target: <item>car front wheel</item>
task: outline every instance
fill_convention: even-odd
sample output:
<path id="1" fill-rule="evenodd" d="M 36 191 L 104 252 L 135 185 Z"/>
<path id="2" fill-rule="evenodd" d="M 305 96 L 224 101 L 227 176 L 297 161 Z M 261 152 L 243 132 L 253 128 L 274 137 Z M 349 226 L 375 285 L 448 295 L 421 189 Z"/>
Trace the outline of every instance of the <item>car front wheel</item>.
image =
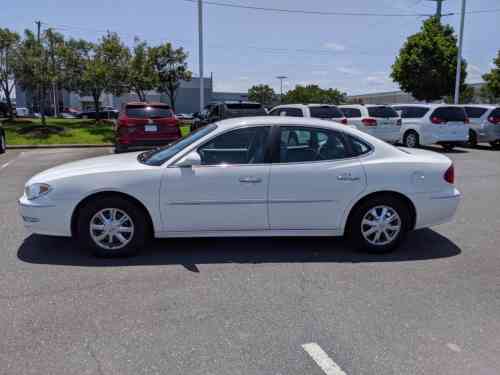
<path id="1" fill-rule="evenodd" d="M 420 146 L 419 136 L 417 132 L 416 132 L 412 130 L 406 132 L 404 136 L 403 143 L 405 147 L 412 148 L 416 148 Z"/>
<path id="2" fill-rule="evenodd" d="M 119 197 L 111 197 L 98 199 L 83 206 L 79 214 L 78 227 L 78 237 L 79 241 L 86 249 L 90 249 L 96 256 L 103 257 L 118 257 L 132 255 L 136 253 L 144 247 L 150 235 L 148 224 L 143 210 L 129 200 Z"/>
<path id="3" fill-rule="evenodd" d="M 6 145 L 5 136 L 4 134 L 0 133 L 0 154 L 1 154 L 5 153 L 6 149 Z"/>
<path id="4" fill-rule="evenodd" d="M 356 208 L 351 217 L 346 230 L 355 247 L 373 253 L 382 253 L 389 252 L 397 248 L 409 228 L 410 218 L 409 211 L 405 203 L 398 199 L 391 196 L 380 196 L 368 200 L 364 202 Z"/>

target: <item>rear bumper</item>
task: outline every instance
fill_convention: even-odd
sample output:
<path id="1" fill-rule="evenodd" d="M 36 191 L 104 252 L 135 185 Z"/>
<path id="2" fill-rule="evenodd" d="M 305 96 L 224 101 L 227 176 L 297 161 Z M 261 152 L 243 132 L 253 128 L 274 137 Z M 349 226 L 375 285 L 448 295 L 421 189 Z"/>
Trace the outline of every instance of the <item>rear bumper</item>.
<path id="1" fill-rule="evenodd" d="M 158 146 L 165 146 L 181 138 L 181 134 L 175 136 L 171 136 L 159 139 L 142 139 L 138 140 L 132 139 L 125 139 L 121 138 L 117 139 L 116 144 L 125 147 L 132 149 L 133 148 L 155 147 Z"/>
<path id="2" fill-rule="evenodd" d="M 452 132 L 438 133 L 431 132 L 427 133 L 424 133 L 420 143 L 424 145 L 429 145 L 437 143 L 458 143 L 456 144 L 468 142 L 469 138 L 469 132 L 467 127 L 464 127 L 464 129 L 459 131 Z"/>
<path id="3" fill-rule="evenodd" d="M 452 220 L 458 208 L 461 198 L 461 194 L 459 190 L 455 188 L 451 191 L 442 193 L 426 194 L 417 194 L 412 197 L 417 211 L 417 217 L 415 229 L 423 228 L 441 224 L 448 222 Z"/>

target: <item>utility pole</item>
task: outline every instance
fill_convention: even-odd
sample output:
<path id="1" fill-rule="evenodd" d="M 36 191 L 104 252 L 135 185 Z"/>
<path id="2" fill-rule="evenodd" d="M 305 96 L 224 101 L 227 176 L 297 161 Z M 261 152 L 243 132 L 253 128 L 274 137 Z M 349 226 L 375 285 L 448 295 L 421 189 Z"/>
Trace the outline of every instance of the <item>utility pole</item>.
<path id="1" fill-rule="evenodd" d="M 37 27 L 37 39 L 38 43 L 40 41 L 41 29 L 41 21 L 36 21 L 35 23 Z"/>
<path id="2" fill-rule="evenodd" d="M 204 65 L 203 52 L 203 7 L 202 0 L 198 0 L 198 20 L 199 42 L 199 68 L 200 90 L 200 113 L 204 108 L 204 70 L 203 63 Z"/>
<path id="3" fill-rule="evenodd" d="M 460 92 L 461 71 L 462 55 L 463 36 L 464 30 L 464 22 L 465 14 L 466 0 L 462 0 L 461 13 L 461 17 L 459 35 L 457 59 L 456 78 L 455 87 L 454 104 L 459 104 Z"/>
<path id="4" fill-rule="evenodd" d="M 445 0 L 428 0 L 431 1 L 435 1 L 436 3 L 436 11 L 435 16 L 439 21 L 441 20 L 442 12 L 442 2 Z"/>
<path id="5" fill-rule="evenodd" d="M 283 101 L 283 80 L 284 80 L 289 77 L 283 75 L 281 76 L 277 76 L 276 78 L 280 80 L 280 103 L 284 102 Z"/>

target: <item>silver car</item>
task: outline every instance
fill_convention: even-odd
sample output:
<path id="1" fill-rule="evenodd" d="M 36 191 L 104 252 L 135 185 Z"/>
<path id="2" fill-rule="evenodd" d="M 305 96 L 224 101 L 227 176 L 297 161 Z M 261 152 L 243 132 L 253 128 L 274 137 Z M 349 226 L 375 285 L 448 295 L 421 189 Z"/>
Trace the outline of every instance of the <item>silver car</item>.
<path id="1" fill-rule="evenodd" d="M 468 105 L 464 107 L 470 122 L 469 124 L 470 130 L 469 139 L 469 143 L 473 146 L 480 142 L 489 142 L 492 147 L 496 148 L 500 148 L 500 106 L 496 105 Z"/>

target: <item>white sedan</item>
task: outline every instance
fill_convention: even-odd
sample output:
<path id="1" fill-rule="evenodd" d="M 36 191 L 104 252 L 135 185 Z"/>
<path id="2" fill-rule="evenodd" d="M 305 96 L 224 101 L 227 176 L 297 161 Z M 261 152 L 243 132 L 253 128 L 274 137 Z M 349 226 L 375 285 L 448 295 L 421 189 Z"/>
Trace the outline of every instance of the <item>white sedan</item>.
<path id="1" fill-rule="evenodd" d="M 19 201 L 20 213 L 27 228 L 34 233 L 72 237 L 99 256 L 117 256 L 135 253 L 146 245 L 149 238 L 239 236 L 348 236 L 356 247 L 375 252 L 383 252 L 395 249 L 408 231 L 449 221 L 455 214 L 461 195 L 454 185 L 454 170 L 451 160 L 438 153 L 414 149 L 399 149 L 358 130 L 324 120 L 290 117 L 256 117 L 231 119 L 208 125 L 167 147 L 145 152 L 104 156 L 75 162 L 52 168 L 33 177 L 27 182 L 24 194 Z"/>

